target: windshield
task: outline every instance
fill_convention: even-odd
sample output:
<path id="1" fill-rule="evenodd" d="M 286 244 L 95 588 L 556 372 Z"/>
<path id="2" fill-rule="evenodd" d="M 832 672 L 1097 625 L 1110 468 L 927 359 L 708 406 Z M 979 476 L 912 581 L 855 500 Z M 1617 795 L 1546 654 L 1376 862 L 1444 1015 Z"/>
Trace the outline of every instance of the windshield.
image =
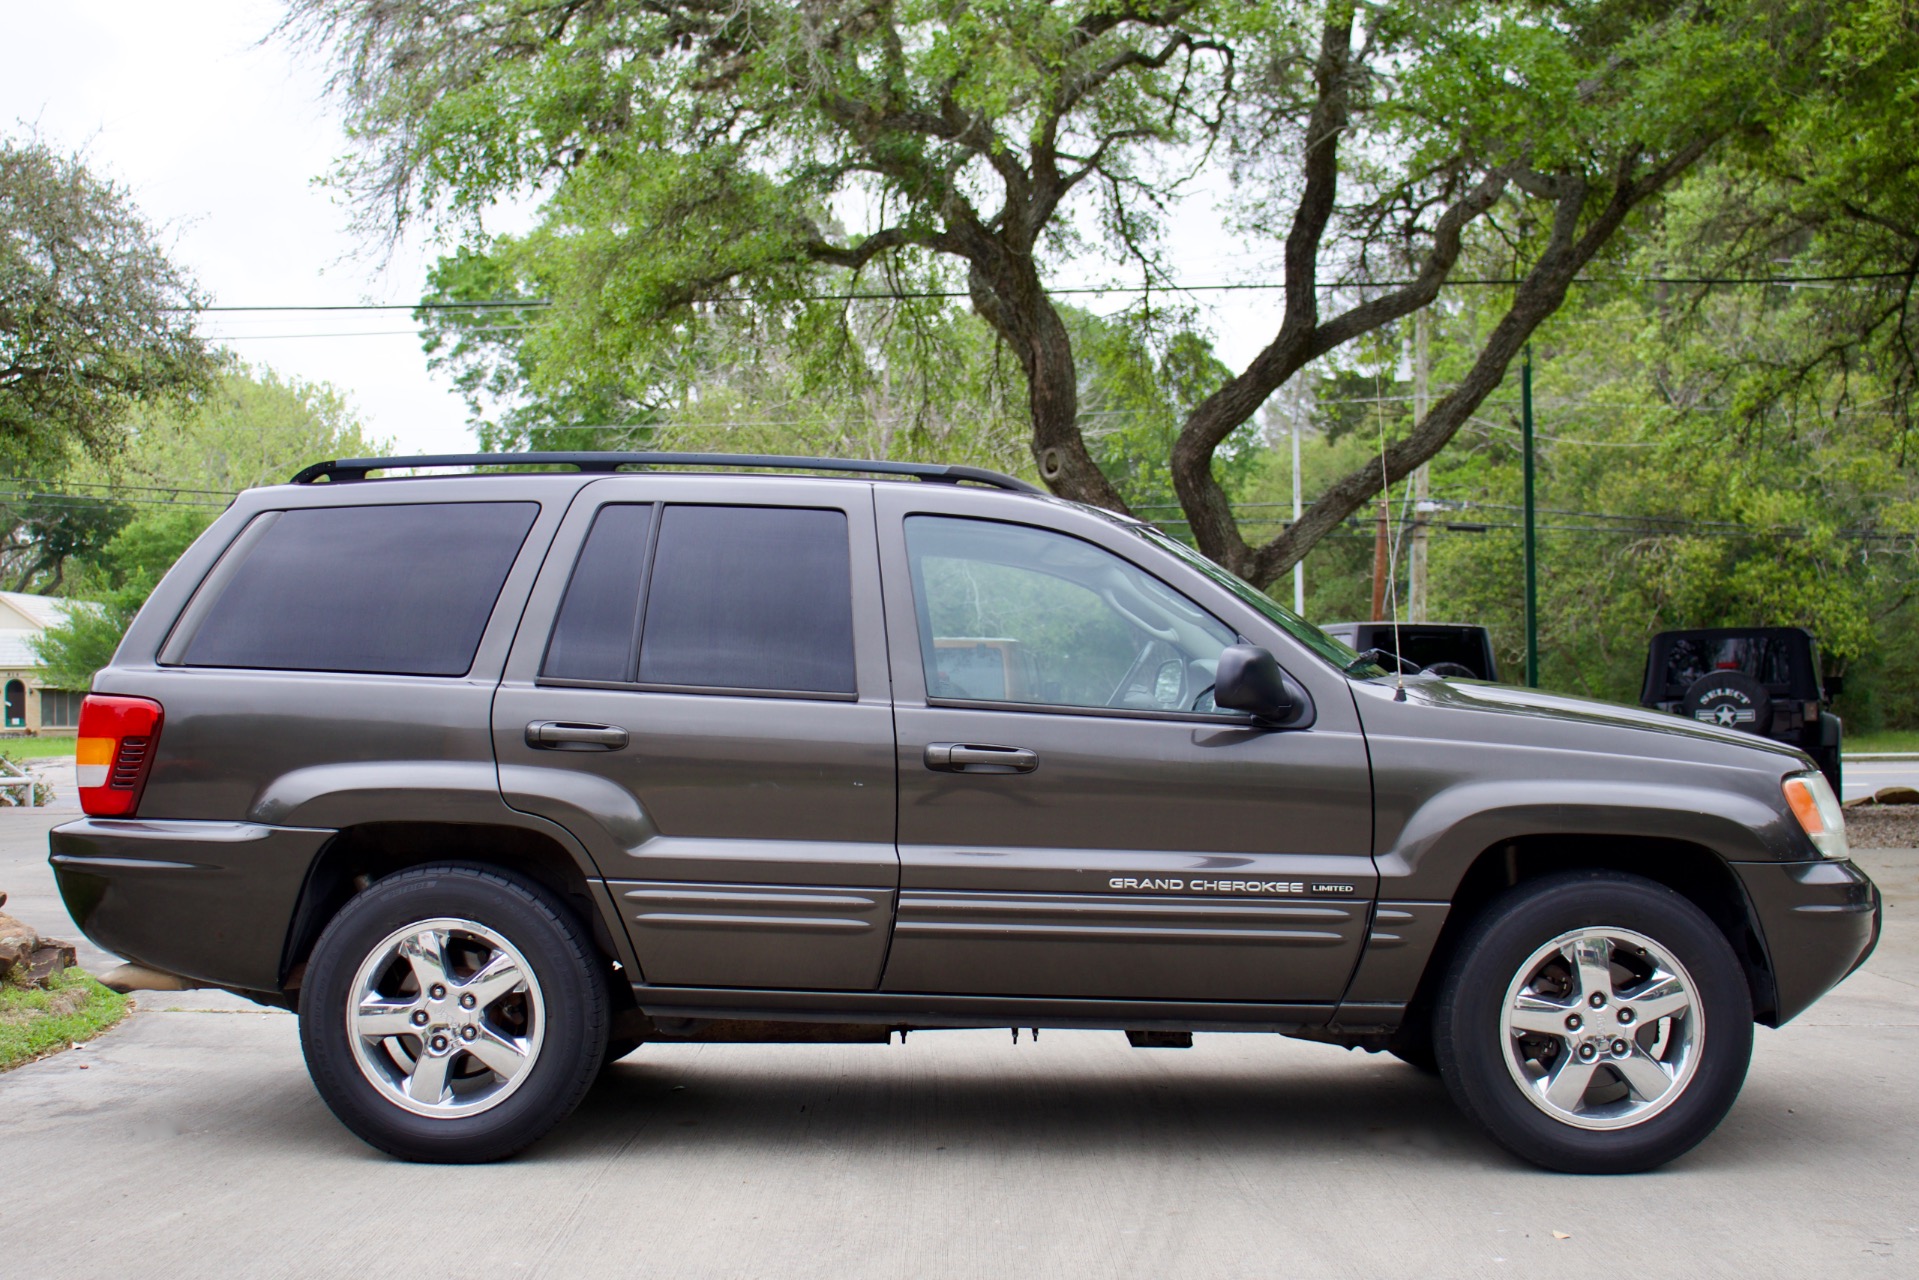
<path id="1" fill-rule="evenodd" d="M 1177 540 L 1148 525 L 1128 523 L 1128 527 L 1156 546 L 1171 552 L 1258 611 L 1316 654 L 1349 675 L 1361 678 L 1372 678 L 1389 674 L 1382 666 L 1363 658 L 1347 645 L 1328 635 L 1290 609 Z"/>

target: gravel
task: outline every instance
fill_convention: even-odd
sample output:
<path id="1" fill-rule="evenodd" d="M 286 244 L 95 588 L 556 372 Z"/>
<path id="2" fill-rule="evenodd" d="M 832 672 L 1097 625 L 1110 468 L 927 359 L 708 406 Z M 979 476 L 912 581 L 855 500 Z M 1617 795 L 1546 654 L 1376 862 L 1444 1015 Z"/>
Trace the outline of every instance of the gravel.
<path id="1" fill-rule="evenodd" d="M 1919 848 L 1919 805 L 1880 806 L 1868 804 L 1848 807 L 1846 811 L 1846 831 L 1849 844 L 1855 848 Z"/>

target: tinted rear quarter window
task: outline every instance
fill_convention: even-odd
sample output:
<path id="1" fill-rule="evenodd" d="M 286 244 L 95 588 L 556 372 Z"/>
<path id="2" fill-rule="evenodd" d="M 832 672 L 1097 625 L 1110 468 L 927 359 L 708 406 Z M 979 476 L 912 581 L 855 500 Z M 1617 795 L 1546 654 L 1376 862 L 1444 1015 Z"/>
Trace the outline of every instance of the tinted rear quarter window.
<path id="1" fill-rule="evenodd" d="M 654 510 L 652 505 L 612 504 L 599 510 L 574 568 L 549 644 L 541 674 L 551 678 L 614 682 L 631 681 L 633 675 L 640 595 Z"/>
<path id="2" fill-rule="evenodd" d="M 638 681 L 652 685 L 844 694 L 855 694 L 850 556 L 846 516 L 838 510 L 669 505 L 661 519 L 642 625 Z"/>
<path id="3" fill-rule="evenodd" d="M 255 541 L 208 609 L 185 648 L 183 664 L 193 666 L 451 676 L 467 673 L 503 583 L 539 510 L 537 503 L 436 503 L 287 510 Z"/>

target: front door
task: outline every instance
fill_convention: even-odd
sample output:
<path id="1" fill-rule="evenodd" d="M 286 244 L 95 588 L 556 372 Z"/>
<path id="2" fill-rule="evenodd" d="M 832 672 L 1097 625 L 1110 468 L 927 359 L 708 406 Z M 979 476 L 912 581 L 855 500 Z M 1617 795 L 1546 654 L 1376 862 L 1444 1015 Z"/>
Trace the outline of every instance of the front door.
<path id="1" fill-rule="evenodd" d="M 1362 945 L 1374 887 L 1369 766 L 1351 697 L 1338 673 L 1294 647 L 1250 608 L 1122 523 L 1057 507 L 1048 519 L 1068 531 L 1019 523 L 1006 501 L 963 491 L 885 485 L 877 494 L 896 703 L 902 883 L 884 990 L 1089 999 L 1328 1003 L 1340 998 Z M 1301 728 L 1269 729 L 1211 706 L 1212 673 L 1221 650 L 1244 637 L 1273 649 L 1313 705 Z"/>
<path id="2" fill-rule="evenodd" d="M 870 484 L 824 480 L 633 475 L 587 485 L 568 514 L 528 607 L 527 618 L 557 618 L 551 628 L 523 627 L 494 704 L 494 740 L 507 802 L 567 826 L 593 852 L 626 922 L 646 983 L 674 986 L 870 991 L 880 980 L 898 877 L 894 838 L 894 745 L 879 599 Z"/>

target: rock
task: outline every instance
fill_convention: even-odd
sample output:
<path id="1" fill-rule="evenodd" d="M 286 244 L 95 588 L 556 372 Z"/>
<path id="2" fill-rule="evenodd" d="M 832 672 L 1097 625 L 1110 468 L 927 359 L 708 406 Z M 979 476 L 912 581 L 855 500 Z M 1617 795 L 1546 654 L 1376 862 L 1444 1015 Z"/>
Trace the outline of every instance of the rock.
<path id="1" fill-rule="evenodd" d="M 26 960 L 40 945 L 40 938 L 36 931 L 11 916 L 0 914 L 0 975 Z"/>
<path id="2" fill-rule="evenodd" d="M 1879 789 L 1872 797 L 1874 802 L 1881 805 L 1919 805 L 1919 789 L 1903 786 L 1893 786 Z"/>
<path id="3" fill-rule="evenodd" d="M 45 987 L 52 978 L 56 977 L 75 965 L 77 959 L 75 945 L 42 938 L 41 944 L 22 965 L 16 966 L 14 977 L 17 982 L 24 976 L 24 986 Z"/>

